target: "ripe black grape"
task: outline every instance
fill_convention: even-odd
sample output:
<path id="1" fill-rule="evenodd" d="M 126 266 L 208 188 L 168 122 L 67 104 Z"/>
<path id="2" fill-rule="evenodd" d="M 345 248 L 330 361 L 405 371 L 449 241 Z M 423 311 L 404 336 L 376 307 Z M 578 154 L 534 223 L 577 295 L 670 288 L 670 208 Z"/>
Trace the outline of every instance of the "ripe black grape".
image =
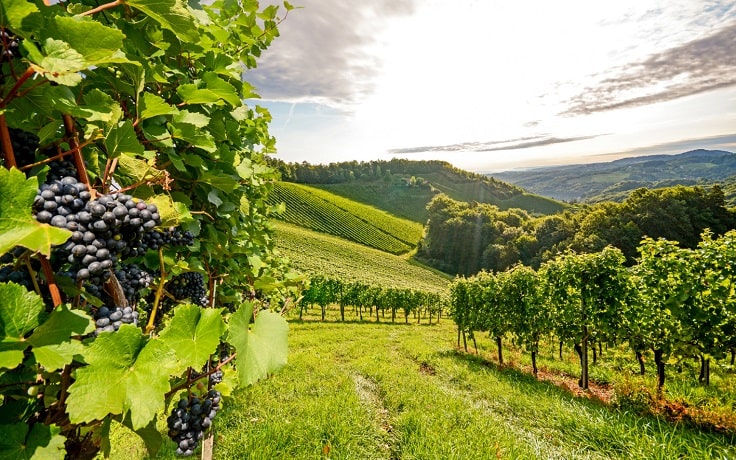
<path id="1" fill-rule="evenodd" d="M 144 252 L 148 249 L 157 250 L 161 247 L 168 246 L 191 246 L 194 242 L 194 235 L 188 231 L 183 231 L 179 228 L 171 227 L 163 231 L 155 230 L 144 235 L 141 243 L 141 247 Z"/>
<path id="2" fill-rule="evenodd" d="M 39 145 L 39 138 L 35 134 L 27 132 L 21 129 L 13 128 L 8 128 L 15 160 L 18 167 L 22 167 L 31 164 L 35 162 L 35 152 Z M 2 34 L 2 30 L 0 30 L 0 35 Z"/>
<path id="3" fill-rule="evenodd" d="M 33 207 L 38 221 L 69 230 L 73 232 L 69 241 L 55 250 L 55 259 L 71 265 L 72 278 L 76 280 L 89 280 L 88 285 L 101 285 L 110 275 L 110 269 L 123 257 L 137 254 L 134 248 L 138 247 L 144 234 L 160 223 L 160 216 L 156 207 L 134 199 L 129 195 L 117 193 L 100 196 L 93 200 L 87 186 L 71 176 L 66 176 L 58 180 L 53 180 L 41 186 L 34 202 Z M 142 210 L 146 211 L 145 218 L 138 217 Z M 135 217 L 130 217 L 133 209 Z"/>
<path id="4" fill-rule="evenodd" d="M 212 424 L 213 420 L 220 408 L 221 394 L 215 390 L 210 390 L 202 399 L 195 397 L 188 399 L 181 399 L 167 419 L 167 423 L 169 430 L 168 435 L 177 445 L 176 454 L 182 456 L 191 456 L 197 448 L 206 431 Z"/>
<path id="5" fill-rule="evenodd" d="M 122 324 L 132 324 L 137 325 L 138 313 L 129 307 L 112 306 L 114 307 L 101 306 L 94 314 L 96 328 L 94 335 L 96 336 L 103 332 L 113 332 L 118 330 Z"/>
<path id="6" fill-rule="evenodd" d="M 7 29 L 3 28 L 0 28 L 0 47 L 1 51 L 0 58 L 0 62 L 8 62 L 21 57 L 20 49 L 19 45 L 20 39 Z"/>
<path id="7" fill-rule="evenodd" d="M 153 277 L 147 272 L 143 270 L 138 266 L 134 264 L 125 264 L 120 266 L 115 272 L 117 278 L 130 305 L 134 305 L 140 297 L 140 291 L 148 288 L 153 281 Z"/>
<path id="8" fill-rule="evenodd" d="M 197 305 L 204 307 L 208 306 L 207 292 L 202 274 L 197 272 L 185 272 L 173 278 L 164 286 L 168 293 L 172 295 L 177 300 L 188 300 Z"/>

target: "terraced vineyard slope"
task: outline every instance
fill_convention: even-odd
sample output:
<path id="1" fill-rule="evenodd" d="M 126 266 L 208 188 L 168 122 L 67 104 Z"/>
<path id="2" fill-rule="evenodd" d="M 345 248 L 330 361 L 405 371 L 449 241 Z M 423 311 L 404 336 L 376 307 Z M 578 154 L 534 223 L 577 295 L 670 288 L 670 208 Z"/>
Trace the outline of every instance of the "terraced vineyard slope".
<path id="1" fill-rule="evenodd" d="M 277 249 L 284 255 L 290 258 L 297 269 L 311 275 L 319 275 L 340 279 L 346 282 L 356 281 L 388 287 L 417 289 L 432 292 L 443 292 L 450 281 L 449 276 L 412 261 L 407 258 L 390 254 L 333 236 L 277 221 L 275 235 Z"/>
<path id="2" fill-rule="evenodd" d="M 423 226 L 416 222 L 394 216 L 384 211 L 317 188 L 301 184 L 277 182 L 269 198 L 269 204 L 286 203 L 286 209 L 280 219 L 299 226 L 330 234 L 393 254 L 404 254 L 415 248 L 423 233 Z"/>

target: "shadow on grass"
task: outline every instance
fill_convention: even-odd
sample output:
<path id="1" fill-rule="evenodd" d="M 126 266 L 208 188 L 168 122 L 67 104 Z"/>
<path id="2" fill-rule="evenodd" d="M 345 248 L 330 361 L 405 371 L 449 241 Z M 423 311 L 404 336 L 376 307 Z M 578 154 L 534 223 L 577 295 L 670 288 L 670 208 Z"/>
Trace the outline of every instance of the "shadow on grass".
<path id="1" fill-rule="evenodd" d="M 436 356 L 453 359 L 454 361 L 466 364 L 468 371 L 476 373 L 483 369 L 491 369 L 499 380 L 512 385 L 524 392 L 533 395 L 545 395 L 556 394 L 562 397 L 574 397 L 582 403 L 598 410 L 609 410 L 620 414 L 645 420 L 658 421 L 666 421 L 674 428 L 679 425 L 694 433 L 707 433 L 720 439 L 726 444 L 733 444 L 736 440 L 736 431 L 732 427 L 726 427 L 723 420 L 698 419 L 687 415 L 683 416 L 683 412 L 678 410 L 679 403 L 665 400 L 659 401 L 650 400 L 646 408 L 641 405 L 629 407 L 625 399 L 613 405 L 611 399 L 607 401 L 577 387 L 577 376 L 564 375 L 565 385 L 559 383 L 537 378 L 532 374 L 516 367 L 513 363 L 501 365 L 483 356 L 464 352 L 459 349 L 454 349 L 437 352 Z"/>

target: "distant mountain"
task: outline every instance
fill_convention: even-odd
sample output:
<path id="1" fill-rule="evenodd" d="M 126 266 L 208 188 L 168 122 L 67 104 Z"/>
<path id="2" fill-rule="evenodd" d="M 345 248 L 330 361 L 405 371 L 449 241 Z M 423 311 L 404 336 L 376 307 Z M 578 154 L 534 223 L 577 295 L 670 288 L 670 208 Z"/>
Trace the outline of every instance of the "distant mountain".
<path id="1" fill-rule="evenodd" d="M 606 199 L 615 200 L 625 198 L 631 190 L 642 187 L 653 188 L 678 185 L 712 184 L 723 181 L 736 174 L 736 154 L 727 151 L 698 149 L 675 155 L 656 155 L 626 158 L 609 162 L 536 168 L 524 170 L 493 173 L 492 177 L 518 186 L 532 193 L 566 201 L 600 201 Z"/>

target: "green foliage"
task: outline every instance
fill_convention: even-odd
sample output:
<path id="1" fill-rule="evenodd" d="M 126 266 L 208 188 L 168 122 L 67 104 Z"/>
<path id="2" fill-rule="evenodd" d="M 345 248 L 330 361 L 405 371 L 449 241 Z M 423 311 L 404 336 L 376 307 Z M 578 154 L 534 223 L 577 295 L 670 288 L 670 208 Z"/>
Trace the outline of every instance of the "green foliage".
<path id="1" fill-rule="evenodd" d="M 442 195 L 433 199 L 428 208 L 430 213 L 425 238 L 421 241 L 418 255 L 435 266 L 448 272 L 469 275 L 483 269 L 500 271 L 519 263 L 537 268 L 544 262 L 569 249 L 579 253 L 599 252 L 609 245 L 622 250 L 629 265 L 634 263 L 639 243 L 645 236 L 673 240 L 688 248 L 696 248 L 702 232 L 708 229 L 719 235 L 736 226 L 736 215 L 725 207 L 724 193 L 717 186 L 708 191 L 700 187 L 678 186 L 659 190 L 640 189 L 635 191 L 622 203 L 602 203 L 550 216 L 535 217 L 517 210 L 503 211 L 491 206 L 474 203 L 461 203 Z"/>
<path id="2" fill-rule="evenodd" d="M 286 221 L 307 228 L 331 234 L 394 254 L 406 253 L 415 247 L 422 235 L 421 225 L 391 215 L 385 212 L 309 186 L 282 182 L 278 182 L 268 202 L 275 206 L 283 202 L 287 207 L 281 218 Z"/>
<path id="3" fill-rule="evenodd" d="M 286 320 L 266 307 L 277 308 L 299 291 L 301 280 L 274 251 L 267 197 L 277 173 L 266 165 L 264 155 L 274 151 L 275 141 L 268 131 L 269 112 L 243 102 L 258 96 L 243 77 L 278 34 L 278 7 L 272 4 L 260 12 L 258 2 L 215 1 L 205 5 L 181 0 L 103 2 L 86 0 L 49 3 L 20 0 L 0 0 L 0 26 L 21 41 L 21 57 L 0 62 L 0 147 L 4 167 L 0 169 L 0 252 L 2 269 L 26 276 L 26 285 L 0 282 L 0 411 L 3 458 L 91 458 L 101 447 L 113 419 L 142 435 L 151 451 L 162 443 L 154 422 L 172 396 L 183 390 L 200 391 L 193 373 L 229 364 L 221 361 L 220 351 L 235 355 L 241 385 L 249 385 L 279 369 L 286 362 Z M 50 163 L 61 158 L 75 164 L 77 181 L 87 186 L 92 197 L 120 192 L 132 195 L 133 206 L 155 204 L 163 227 L 179 226 L 196 236 L 190 246 L 146 251 L 145 245 L 110 259 L 111 264 L 134 263 L 151 273 L 152 286 L 129 306 L 113 270 L 108 281 L 95 292 L 70 265 L 69 249 L 59 248 L 72 237 L 72 232 L 35 221 L 35 194 L 50 173 Z M 206 307 L 181 304 L 167 290 L 167 283 L 183 272 L 199 272 L 206 282 Z M 116 332 L 96 331 L 93 318 L 102 304 L 112 308 L 130 306 L 148 321 L 144 324 L 122 324 Z M 16 152 L 10 134 L 21 131 L 37 136 L 40 145 L 29 159 Z M 107 249 L 126 242 L 112 234 L 94 240 Z M 226 307 L 248 304 L 231 316 Z"/>
<path id="4" fill-rule="evenodd" d="M 4 203 L 0 211 L 0 254 L 6 253 L 16 246 L 22 246 L 46 255 L 50 255 L 52 245 L 57 245 L 66 241 L 71 234 L 68 230 L 37 222 L 31 214 L 31 208 L 37 189 L 37 181 L 32 178 L 27 178 L 19 171 L 15 169 L 7 170 L 3 168 L 0 172 L 0 203 Z"/>

